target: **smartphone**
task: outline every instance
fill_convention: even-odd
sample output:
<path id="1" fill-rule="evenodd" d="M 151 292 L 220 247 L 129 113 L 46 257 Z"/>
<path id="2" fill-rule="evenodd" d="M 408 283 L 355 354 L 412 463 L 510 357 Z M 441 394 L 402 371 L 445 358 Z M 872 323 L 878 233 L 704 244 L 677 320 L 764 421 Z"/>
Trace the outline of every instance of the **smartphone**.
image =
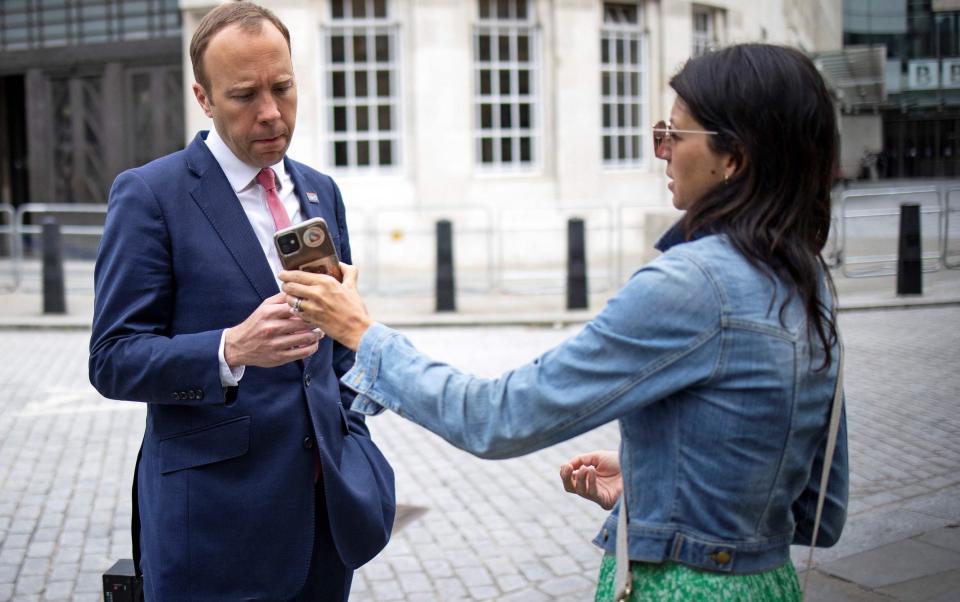
<path id="1" fill-rule="evenodd" d="M 337 253 L 327 225 L 323 218 L 313 218 L 275 232 L 274 241 L 283 267 L 288 270 L 299 270 L 330 275 L 339 281 L 343 278 Z"/>

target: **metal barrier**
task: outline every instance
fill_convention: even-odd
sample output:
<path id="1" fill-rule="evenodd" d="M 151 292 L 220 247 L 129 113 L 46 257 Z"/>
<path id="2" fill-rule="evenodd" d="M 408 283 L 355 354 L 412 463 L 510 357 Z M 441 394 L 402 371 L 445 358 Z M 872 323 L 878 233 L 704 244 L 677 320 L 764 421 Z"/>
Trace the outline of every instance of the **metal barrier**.
<path id="1" fill-rule="evenodd" d="M 4 203 L 0 205 L 0 215 L 5 216 L 3 223 L 0 227 L 0 235 L 5 235 L 7 242 L 7 254 L 10 265 L 10 272 L 11 280 L 10 284 L 3 285 L 0 290 L 11 291 L 18 289 L 20 284 L 20 273 L 16 259 L 16 244 L 17 235 L 15 223 L 16 217 L 16 212 L 12 205 Z"/>
<path id="2" fill-rule="evenodd" d="M 553 270 L 533 269 L 528 265 L 522 277 L 508 278 L 505 255 L 509 240 L 516 248 L 522 246 L 516 241 L 545 232 L 556 233 L 556 241 L 562 243 L 557 247 L 563 254 L 566 247 L 565 238 L 568 218 L 581 217 L 586 223 L 586 233 L 604 233 L 605 249 L 600 252 L 606 258 L 607 272 L 604 280 L 588 273 L 591 292 L 602 292 L 619 285 L 615 274 L 616 260 L 614 236 L 613 213 L 610 207 L 584 205 L 542 208 L 518 209 L 498 212 L 494 237 L 496 241 L 495 287 L 499 292 L 513 294 L 536 294 L 561 292 L 565 290 L 566 274 L 564 270 L 566 263 L 565 254 L 554 264 L 559 267 Z M 598 220 L 590 218 L 590 214 L 605 216 L 605 225 L 596 226 Z M 519 281 L 529 284 L 536 283 L 536 287 L 518 287 L 514 285 Z M 592 246 L 588 238 L 587 245 L 588 257 L 597 253 L 591 251 Z M 552 281 L 553 286 L 543 285 Z M 533 243 L 528 240 L 525 244 Z"/>
<path id="3" fill-rule="evenodd" d="M 943 265 L 949 269 L 953 269 L 960 268 L 960 187 L 953 187 L 944 189 L 944 206 L 945 210 L 944 225 L 944 242 Z M 951 253 L 952 249 L 950 247 L 951 239 L 959 244 L 955 253 Z M 951 225 L 956 229 L 956 233 L 951 232 Z M 954 220 L 951 220 L 951 215 L 955 215 Z"/>
<path id="4" fill-rule="evenodd" d="M 854 255 L 850 254 L 850 228 L 853 222 L 869 219 L 887 221 L 894 224 L 900 212 L 899 199 L 909 195 L 910 201 L 921 205 L 921 219 L 925 216 L 936 216 L 938 221 L 935 231 L 937 239 L 936 250 L 924 252 L 922 258 L 925 264 L 924 272 L 937 271 L 941 267 L 945 244 L 943 229 L 944 214 L 939 186 L 881 189 L 850 190 L 843 193 L 840 200 L 840 238 L 837 253 L 845 277 L 854 278 L 888 275 L 896 273 L 897 252 Z M 883 208 L 855 209 L 850 206 L 858 200 L 866 198 L 899 201 L 889 207 Z M 897 237 L 895 230 L 888 235 L 877 239 L 895 245 Z M 933 196 L 934 202 L 917 201 L 917 196 Z M 852 270 L 851 266 L 873 266 Z"/>
<path id="5" fill-rule="evenodd" d="M 456 242 L 453 249 L 458 290 L 479 293 L 489 292 L 494 287 L 495 273 L 493 231 L 493 211 L 487 207 L 472 205 L 455 206 L 423 206 L 412 209 L 388 209 L 378 212 L 374 218 L 369 234 L 373 251 L 371 264 L 368 269 L 374 279 L 374 290 L 389 290 L 393 295 L 415 294 L 433 290 L 435 273 L 422 267 L 425 263 L 430 264 L 435 252 L 436 222 L 441 219 L 449 220 L 453 225 L 454 240 L 461 241 L 466 237 L 482 237 L 483 245 L 479 251 L 471 246 Z M 481 277 L 479 282 L 464 273 L 463 265 L 479 265 Z M 396 278 L 388 283 L 387 267 Z M 380 257 L 382 253 L 388 253 L 389 258 Z M 471 259 L 470 253 L 480 254 Z"/>

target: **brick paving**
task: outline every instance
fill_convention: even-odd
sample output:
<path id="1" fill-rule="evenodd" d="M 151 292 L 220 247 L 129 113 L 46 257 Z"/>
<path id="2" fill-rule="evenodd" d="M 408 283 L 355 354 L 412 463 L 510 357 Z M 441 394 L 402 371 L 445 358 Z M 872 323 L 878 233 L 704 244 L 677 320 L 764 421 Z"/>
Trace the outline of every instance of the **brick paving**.
<path id="1" fill-rule="evenodd" d="M 558 465 L 576 452 L 617 446 L 619 432 L 612 423 L 573 440 L 518 459 L 495 462 L 476 459 L 393 414 L 370 419 L 371 430 L 396 469 L 399 503 L 427 509 L 398 532 L 384 552 L 356 574 L 352 600 L 421 600 L 591 601 L 600 554 L 589 542 L 605 514 L 600 508 L 562 492 L 557 474 Z M 103 400 L 86 381 L 86 332 L 4 331 L 0 333 L 0 491 L 0 600 L 100 600 L 100 574 L 118 557 L 129 557 L 130 481 L 145 412 L 141 405 Z M 851 437 L 852 490 L 851 519 L 869 518 L 960 485 L 960 373 L 957 369 L 957 351 L 960 347 L 960 306 L 846 313 L 840 318 L 848 348 L 846 386 Z M 409 329 L 410 338 L 433 356 L 489 377 L 536 356 L 580 328 L 459 327 Z M 843 538 L 863 537 L 850 528 Z"/>

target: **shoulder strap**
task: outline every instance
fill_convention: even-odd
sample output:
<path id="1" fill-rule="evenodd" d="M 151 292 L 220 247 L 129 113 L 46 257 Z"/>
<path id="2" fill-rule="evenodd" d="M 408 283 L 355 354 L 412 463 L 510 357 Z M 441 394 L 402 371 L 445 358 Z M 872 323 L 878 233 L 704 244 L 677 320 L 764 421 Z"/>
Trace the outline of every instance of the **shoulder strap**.
<path id="1" fill-rule="evenodd" d="M 803 586 L 803 596 L 806 596 L 809 576 L 812 570 L 812 562 L 829 481 L 830 472 L 838 435 L 843 399 L 843 390 L 842 386 L 844 362 L 844 351 L 838 324 L 836 325 L 838 354 L 838 367 L 833 400 L 831 409 L 828 434 L 826 444 L 825 453 L 815 517 Z M 834 313 L 834 321 L 838 319 L 838 308 L 836 298 L 833 303 Z"/>

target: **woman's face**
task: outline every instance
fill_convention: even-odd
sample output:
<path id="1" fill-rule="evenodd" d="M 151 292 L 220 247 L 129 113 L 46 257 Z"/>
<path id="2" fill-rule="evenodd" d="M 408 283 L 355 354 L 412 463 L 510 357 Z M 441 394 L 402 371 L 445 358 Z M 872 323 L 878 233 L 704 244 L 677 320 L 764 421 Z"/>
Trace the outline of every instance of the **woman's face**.
<path id="1" fill-rule="evenodd" d="M 708 138 L 711 134 L 705 132 L 705 128 L 693 118 L 682 99 L 676 98 L 671 111 L 669 127 L 675 130 L 695 131 L 699 133 L 672 133 L 665 139 L 660 157 L 667 162 L 666 174 L 669 179 L 668 188 L 673 194 L 673 203 L 676 208 L 682 210 L 689 209 L 705 195 L 707 191 L 724 182 L 725 178 L 733 175 L 735 167 L 732 157 L 729 153 L 717 153 L 710 148 Z"/>

